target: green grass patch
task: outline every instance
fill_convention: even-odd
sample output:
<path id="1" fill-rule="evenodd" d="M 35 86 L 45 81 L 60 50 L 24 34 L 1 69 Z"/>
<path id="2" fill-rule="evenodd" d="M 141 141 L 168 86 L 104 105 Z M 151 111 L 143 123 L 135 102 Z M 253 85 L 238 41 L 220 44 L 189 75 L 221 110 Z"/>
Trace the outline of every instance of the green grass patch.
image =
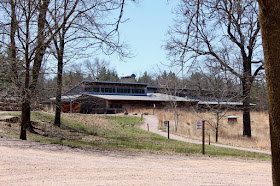
<path id="1" fill-rule="evenodd" d="M 31 120 L 42 121 L 44 122 L 38 126 L 42 125 L 38 135 L 34 134 L 28 134 L 28 139 L 39 142 L 65 145 L 73 147 L 98 149 L 101 150 L 126 151 L 135 152 L 145 152 L 165 154 L 197 155 L 201 155 L 202 151 L 202 145 L 194 144 L 168 139 L 162 136 L 142 130 L 138 126 L 144 123 L 139 117 L 101 116 L 93 115 L 76 115 L 86 119 L 76 120 L 75 115 L 71 115 L 72 120 L 66 116 L 63 116 L 62 121 L 62 128 L 53 127 L 54 115 L 40 112 L 32 112 Z M 233 157 L 249 159 L 253 159 L 270 160 L 272 156 L 265 154 L 244 151 L 233 149 L 218 147 L 210 145 L 206 145 L 205 151 L 207 156 L 222 157 Z M 102 122 L 107 123 L 102 126 Z"/>

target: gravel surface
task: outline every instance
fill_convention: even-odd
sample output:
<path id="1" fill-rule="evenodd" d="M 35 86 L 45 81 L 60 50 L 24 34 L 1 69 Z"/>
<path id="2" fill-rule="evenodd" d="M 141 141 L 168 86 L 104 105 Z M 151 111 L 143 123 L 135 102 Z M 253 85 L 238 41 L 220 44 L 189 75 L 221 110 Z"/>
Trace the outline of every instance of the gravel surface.
<path id="1" fill-rule="evenodd" d="M 45 144 L 12 139 L 0 138 L 0 152 L 1 156 L 0 163 L 0 185 L 101 185 L 177 185 L 263 185 L 272 185 L 271 177 L 272 177 L 270 162 L 266 161 L 241 160 L 229 158 L 211 158 L 207 157 L 156 155 L 141 153 L 111 152 L 89 150 L 85 150 L 57 145 Z"/>

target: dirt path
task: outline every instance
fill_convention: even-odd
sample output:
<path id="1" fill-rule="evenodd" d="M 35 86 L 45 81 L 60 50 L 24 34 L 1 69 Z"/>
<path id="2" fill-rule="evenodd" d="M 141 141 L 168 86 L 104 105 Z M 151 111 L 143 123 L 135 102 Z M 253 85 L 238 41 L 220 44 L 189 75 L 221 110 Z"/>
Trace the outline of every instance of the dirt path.
<path id="1" fill-rule="evenodd" d="M 144 116 L 145 120 L 145 124 L 143 124 L 140 128 L 144 130 L 148 130 L 148 127 L 149 125 L 149 131 L 160 135 L 162 136 L 166 136 L 167 138 L 167 132 L 164 132 L 158 129 L 158 121 L 157 116 L 153 115 L 146 115 Z M 211 145 L 222 147 L 230 148 L 235 149 L 247 151 L 254 152 L 269 154 L 271 154 L 271 152 L 265 151 L 260 150 L 237 147 L 226 145 L 214 143 L 211 143 Z M 199 140 L 195 140 L 189 139 L 179 136 L 172 134 L 170 134 L 170 139 L 174 139 L 176 140 L 183 141 L 191 143 L 199 144 L 203 143 Z M 146 125 L 148 124 L 148 126 Z"/>
<path id="2" fill-rule="evenodd" d="M 0 139 L 0 152 L 1 156 L 0 163 L 0 181 L 1 185 L 146 185 L 221 185 L 272 185 L 271 178 L 271 167 L 270 162 L 266 161 L 261 162 L 232 159 L 227 159 L 200 157 L 174 156 L 153 155 L 140 153 L 105 152 L 76 149 L 57 145 L 44 144 L 26 141 L 7 139 Z"/>

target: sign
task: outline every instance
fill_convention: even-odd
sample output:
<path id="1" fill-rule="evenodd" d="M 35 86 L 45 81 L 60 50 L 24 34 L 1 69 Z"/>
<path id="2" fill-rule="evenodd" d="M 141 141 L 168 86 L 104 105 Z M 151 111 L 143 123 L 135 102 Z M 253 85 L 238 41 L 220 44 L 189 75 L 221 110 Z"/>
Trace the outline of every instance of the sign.
<path id="1" fill-rule="evenodd" d="M 168 125 L 169 121 L 164 121 L 164 127 L 168 127 Z"/>
<path id="2" fill-rule="evenodd" d="M 196 128 L 197 130 L 201 130 L 202 128 L 202 120 L 196 120 Z"/>

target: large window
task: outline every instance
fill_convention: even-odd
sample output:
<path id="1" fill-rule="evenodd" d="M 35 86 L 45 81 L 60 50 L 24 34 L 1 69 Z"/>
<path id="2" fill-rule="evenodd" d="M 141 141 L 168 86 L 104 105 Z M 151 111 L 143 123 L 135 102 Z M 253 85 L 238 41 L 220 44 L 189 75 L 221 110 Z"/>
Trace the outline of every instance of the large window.
<path id="1" fill-rule="evenodd" d="M 99 93 L 97 92 L 106 93 L 111 93 L 128 94 L 143 94 L 145 93 L 145 89 L 141 88 L 119 87 L 100 87 L 100 88 L 96 86 L 87 86 L 89 87 L 85 87 L 84 90 L 86 92 L 92 92 Z"/>

